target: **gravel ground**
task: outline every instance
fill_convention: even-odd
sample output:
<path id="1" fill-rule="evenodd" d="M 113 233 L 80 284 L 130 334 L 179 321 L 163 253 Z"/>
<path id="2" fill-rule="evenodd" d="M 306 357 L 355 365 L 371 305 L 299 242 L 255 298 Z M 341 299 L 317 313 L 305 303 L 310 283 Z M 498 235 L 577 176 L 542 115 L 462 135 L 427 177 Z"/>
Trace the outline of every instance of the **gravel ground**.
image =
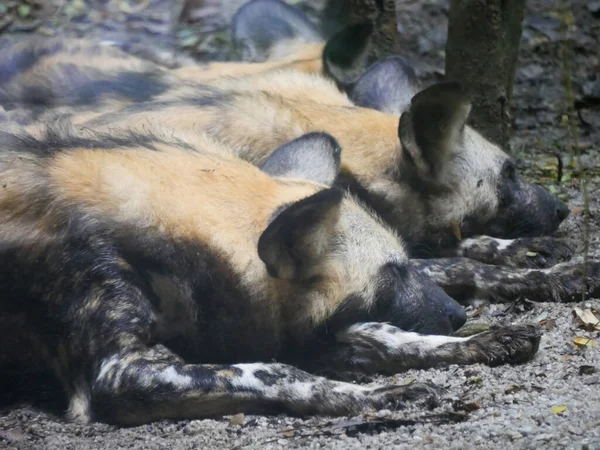
<path id="1" fill-rule="evenodd" d="M 160 422 L 140 427 L 121 429 L 101 424 L 85 426 L 65 423 L 60 415 L 26 405 L 14 405 L 0 409 L 0 448 L 29 449 L 142 449 L 233 448 L 256 449 L 309 447 L 350 449 L 355 448 L 551 448 L 600 449 L 600 353 L 597 347 L 574 345 L 575 337 L 595 339 L 600 346 L 600 333 L 585 331 L 573 317 L 573 307 L 600 309 L 600 299 L 590 299 L 578 304 L 531 303 L 522 300 L 512 304 L 470 306 L 471 322 L 495 323 L 536 322 L 547 327 L 538 354 L 529 364 L 491 368 L 480 365 L 408 372 L 396 375 L 395 382 L 432 381 L 445 387 L 447 392 L 440 407 L 432 411 L 416 406 L 397 412 L 381 411 L 370 417 L 352 418 L 313 418 L 305 420 L 284 416 L 271 417 L 245 416 L 242 425 L 231 425 L 231 419 Z M 582 252 L 583 220 L 579 170 L 568 167 L 571 138 L 560 121 L 564 111 L 564 91 L 561 81 L 560 37 L 555 0 L 529 0 L 515 85 L 515 136 L 511 145 L 527 176 L 547 185 L 569 203 L 574 212 L 561 228 L 561 233 Z M 398 2 L 401 34 L 406 46 L 406 54 L 414 63 L 422 80 L 436 79 L 443 70 L 447 1 L 407 1 Z M 572 1 L 576 26 L 571 37 L 574 46 L 571 78 L 576 98 L 600 98 L 600 22 L 596 2 Z M 579 143 L 582 149 L 581 166 L 589 168 L 590 216 L 590 256 L 600 258 L 600 216 L 598 195 L 600 158 L 598 150 L 600 111 L 587 108 L 578 124 Z M 559 186 L 555 182 L 557 157 L 557 153 L 565 164 L 565 178 Z"/>

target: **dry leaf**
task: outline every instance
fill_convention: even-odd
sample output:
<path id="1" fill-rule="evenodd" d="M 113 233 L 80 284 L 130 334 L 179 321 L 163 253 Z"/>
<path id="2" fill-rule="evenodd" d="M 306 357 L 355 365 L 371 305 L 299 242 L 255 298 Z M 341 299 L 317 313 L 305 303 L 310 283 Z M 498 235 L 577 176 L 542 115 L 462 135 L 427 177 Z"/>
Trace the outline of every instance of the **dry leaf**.
<path id="1" fill-rule="evenodd" d="M 598 372 L 598 370 L 596 367 L 589 365 L 583 365 L 579 367 L 579 375 L 589 375 Z"/>
<path id="2" fill-rule="evenodd" d="M 537 323 L 541 326 L 543 326 L 549 331 L 553 330 L 556 326 L 556 320 L 554 319 L 544 319 Z"/>
<path id="3" fill-rule="evenodd" d="M 470 385 L 477 385 L 482 383 L 483 381 L 481 377 L 475 377 L 468 379 L 465 384 Z"/>
<path id="4" fill-rule="evenodd" d="M 416 381 L 416 377 L 406 378 L 408 379 L 403 379 L 399 377 L 395 377 L 393 380 L 394 384 L 403 385 L 408 385 Z"/>
<path id="5" fill-rule="evenodd" d="M 593 331 L 595 330 L 600 331 L 600 320 L 594 313 L 590 308 L 583 309 L 578 307 L 573 307 L 573 313 L 580 324 L 580 326 L 588 331 Z"/>
<path id="6" fill-rule="evenodd" d="M 452 221 L 450 225 L 451 225 L 451 229 L 453 233 L 454 236 L 460 241 L 462 240 L 460 228 L 457 222 L 453 221 Z"/>
<path id="7" fill-rule="evenodd" d="M 517 385 L 513 385 L 511 386 L 505 390 L 505 394 L 508 394 L 521 391 L 524 388 L 521 386 Z"/>
<path id="8" fill-rule="evenodd" d="M 290 438 L 294 437 L 295 435 L 295 431 L 293 430 L 288 430 L 280 433 L 283 437 Z"/>
<path id="9" fill-rule="evenodd" d="M 483 305 L 475 310 L 474 311 L 470 316 L 472 318 L 474 318 L 482 314 L 486 307 L 487 306 Z"/>
<path id="10" fill-rule="evenodd" d="M 565 362 L 572 358 L 574 356 L 570 354 L 566 354 L 561 357 L 561 361 Z"/>
<path id="11" fill-rule="evenodd" d="M 474 401 L 475 402 L 466 403 L 460 400 L 455 402 L 454 401 L 453 407 L 454 411 L 461 411 L 472 412 L 481 408 L 478 402 Z"/>
<path id="12" fill-rule="evenodd" d="M 567 407 L 563 405 L 559 406 L 556 406 L 551 408 L 551 411 L 556 414 L 560 414 L 567 410 Z"/>
<path id="13" fill-rule="evenodd" d="M 576 207 L 571 209 L 571 215 L 577 215 L 583 212 L 584 211 L 584 207 Z"/>
<path id="14" fill-rule="evenodd" d="M 589 338 L 583 337 L 576 337 L 575 339 L 574 337 L 574 342 L 577 346 L 584 347 L 596 347 L 597 345 L 595 341 L 595 340 Z"/>
<path id="15" fill-rule="evenodd" d="M 235 415 L 231 418 L 229 425 L 232 426 L 239 425 L 243 425 L 244 423 L 245 417 L 244 413 L 240 413 Z"/>

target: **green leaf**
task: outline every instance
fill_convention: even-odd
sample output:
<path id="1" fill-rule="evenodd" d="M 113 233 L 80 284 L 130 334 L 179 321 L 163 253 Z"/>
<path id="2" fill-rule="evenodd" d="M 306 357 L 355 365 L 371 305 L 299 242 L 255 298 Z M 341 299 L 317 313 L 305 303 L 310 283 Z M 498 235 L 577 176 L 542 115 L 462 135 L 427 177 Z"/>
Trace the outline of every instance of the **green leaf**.
<path id="1" fill-rule="evenodd" d="M 18 15 L 22 18 L 25 18 L 29 16 L 31 12 L 31 8 L 29 5 L 25 4 L 20 4 L 17 9 L 17 11 Z"/>
<path id="2" fill-rule="evenodd" d="M 526 253 L 526 256 L 529 257 L 534 257 L 538 255 L 538 253 L 536 252 L 530 251 Z"/>

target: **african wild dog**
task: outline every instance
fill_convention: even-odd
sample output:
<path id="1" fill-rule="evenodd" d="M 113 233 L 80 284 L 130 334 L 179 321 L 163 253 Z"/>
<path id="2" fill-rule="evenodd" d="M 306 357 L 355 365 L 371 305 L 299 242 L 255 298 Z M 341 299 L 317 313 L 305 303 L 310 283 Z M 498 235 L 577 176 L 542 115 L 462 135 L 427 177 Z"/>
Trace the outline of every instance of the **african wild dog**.
<path id="1" fill-rule="evenodd" d="M 433 336 L 401 331 L 400 326 L 427 333 L 447 333 L 465 321 L 463 309 L 440 289 L 409 267 L 407 255 L 397 236 L 350 196 L 331 186 L 338 172 L 340 148 L 332 137 L 321 133 L 308 134 L 281 147 L 265 161 L 265 172 L 274 171 L 276 178 L 215 148 L 219 145 L 206 137 L 201 148 L 170 137 L 132 132 L 109 135 L 49 127 L 42 139 L 5 126 L 0 132 L 0 171 L 4 185 L 0 193 L 0 293 L 2 313 L 24 317 L 35 337 L 36 349 L 61 381 L 69 399 L 69 418 L 82 421 L 97 420 L 120 424 L 133 424 L 168 418 L 192 418 L 234 413 L 287 411 L 298 414 L 345 414 L 421 397 L 435 398 L 437 387 L 427 384 L 364 386 L 334 381 L 303 371 L 284 362 L 319 370 L 395 373 L 403 369 L 450 363 L 511 363 L 527 361 L 537 351 L 540 335 L 536 327 L 523 325 L 504 327 L 468 338 Z M 281 363 L 263 363 L 274 358 Z"/>

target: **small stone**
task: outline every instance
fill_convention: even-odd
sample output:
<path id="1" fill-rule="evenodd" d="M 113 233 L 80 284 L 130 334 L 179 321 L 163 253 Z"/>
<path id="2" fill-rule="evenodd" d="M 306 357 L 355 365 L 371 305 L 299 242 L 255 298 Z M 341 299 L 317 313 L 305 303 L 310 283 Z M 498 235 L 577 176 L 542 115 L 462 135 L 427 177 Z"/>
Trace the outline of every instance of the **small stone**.
<path id="1" fill-rule="evenodd" d="M 377 411 L 374 415 L 375 417 L 380 418 L 387 417 L 391 415 L 393 413 L 389 410 L 387 409 L 383 409 L 379 411 Z"/>
<path id="2" fill-rule="evenodd" d="M 589 385 L 598 384 L 600 383 L 600 376 L 598 375 L 594 375 L 588 377 L 583 380 L 582 379 L 583 384 Z"/>
<path id="3" fill-rule="evenodd" d="M 533 427 L 529 426 L 526 426 L 521 428 L 520 427 L 519 432 L 524 436 L 526 436 L 532 433 L 533 431 Z"/>

